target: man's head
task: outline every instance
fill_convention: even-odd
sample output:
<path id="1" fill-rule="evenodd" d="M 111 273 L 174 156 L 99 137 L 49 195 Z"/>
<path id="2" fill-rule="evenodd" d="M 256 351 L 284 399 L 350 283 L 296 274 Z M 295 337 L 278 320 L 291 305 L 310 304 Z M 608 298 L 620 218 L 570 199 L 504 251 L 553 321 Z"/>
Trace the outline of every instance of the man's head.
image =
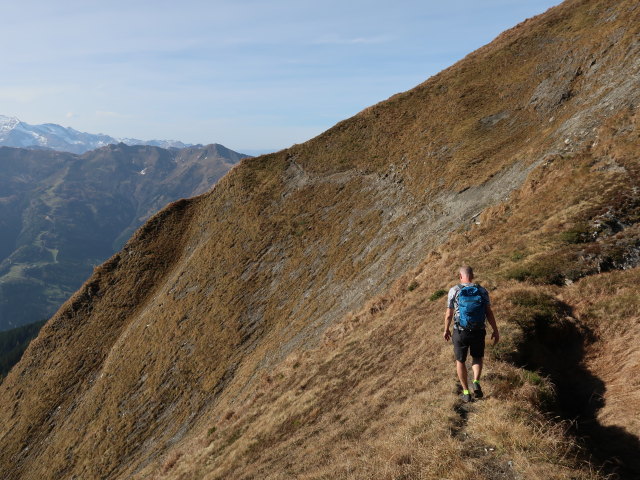
<path id="1" fill-rule="evenodd" d="M 472 267 L 466 265 L 461 267 L 460 266 L 459 273 L 460 281 L 463 283 L 471 283 L 473 279 L 474 276 Z"/>

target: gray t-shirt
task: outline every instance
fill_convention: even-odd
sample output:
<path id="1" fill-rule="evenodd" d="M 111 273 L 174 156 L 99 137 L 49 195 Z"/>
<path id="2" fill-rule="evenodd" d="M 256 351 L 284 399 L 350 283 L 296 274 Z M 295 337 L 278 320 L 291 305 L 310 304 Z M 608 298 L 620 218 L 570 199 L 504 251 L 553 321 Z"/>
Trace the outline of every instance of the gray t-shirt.
<path id="1" fill-rule="evenodd" d="M 473 283 L 464 283 L 453 286 L 449 291 L 447 301 L 447 308 L 450 308 L 454 310 L 454 320 L 457 325 L 459 316 L 458 305 L 458 298 L 457 294 L 461 287 L 461 285 L 464 286 L 475 285 L 478 289 L 486 305 L 490 305 L 489 295 L 486 289 L 483 287 Z"/>

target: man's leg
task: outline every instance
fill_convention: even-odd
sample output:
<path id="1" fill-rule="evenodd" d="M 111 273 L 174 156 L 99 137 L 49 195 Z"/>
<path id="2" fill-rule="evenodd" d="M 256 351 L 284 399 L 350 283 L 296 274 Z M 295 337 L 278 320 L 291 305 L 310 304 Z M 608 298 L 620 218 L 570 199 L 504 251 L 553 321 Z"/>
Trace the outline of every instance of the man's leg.
<path id="1" fill-rule="evenodd" d="M 456 360 L 456 368 L 459 379 L 463 388 L 463 392 L 468 390 L 468 386 L 467 369 L 465 362 L 462 362 L 458 360 Z"/>
<path id="2" fill-rule="evenodd" d="M 483 363 L 483 357 L 472 357 L 472 363 L 473 377 L 475 381 L 479 381 L 481 375 Z"/>
<path id="3" fill-rule="evenodd" d="M 473 381 L 472 388 L 475 398 L 483 398 L 483 393 L 479 382 L 482 370 L 483 362 L 483 357 L 479 356 L 480 357 L 472 357 L 472 367 L 474 380 Z"/>
<path id="4" fill-rule="evenodd" d="M 465 339 L 463 334 L 459 330 L 454 330 L 452 339 L 456 361 L 456 369 L 458 377 L 463 389 L 463 401 L 467 402 L 471 400 L 468 384 L 466 361 L 469 346 Z"/>

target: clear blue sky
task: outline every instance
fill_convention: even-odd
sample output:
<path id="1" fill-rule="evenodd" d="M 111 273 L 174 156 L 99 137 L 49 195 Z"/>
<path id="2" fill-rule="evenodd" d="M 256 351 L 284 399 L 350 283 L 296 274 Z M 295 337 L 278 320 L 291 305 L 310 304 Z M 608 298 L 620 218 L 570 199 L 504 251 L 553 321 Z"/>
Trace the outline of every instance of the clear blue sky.
<path id="1" fill-rule="evenodd" d="M 0 3 L 0 38 L 3 48 L 0 76 L 0 114 L 15 116 L 29 123 L 57 123 L 84 131 L 145 139 L 174 139 L 192 143 L 221 143 L 235 150 L 251 152 L 272 150 L 303 142 L 370 105 L 415 86 L 497 36 L 502 31 L 557 4 L 560 0 L 420 0 L 371 1 L 359 0 L 184 0 L 180 1 L 106 0 L 23 0 Z"/>

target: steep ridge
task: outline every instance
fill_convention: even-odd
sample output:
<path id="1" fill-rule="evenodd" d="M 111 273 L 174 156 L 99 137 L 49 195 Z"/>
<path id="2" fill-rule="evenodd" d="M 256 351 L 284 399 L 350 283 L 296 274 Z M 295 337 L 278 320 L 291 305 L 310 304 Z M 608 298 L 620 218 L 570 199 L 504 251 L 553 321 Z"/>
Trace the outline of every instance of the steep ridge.
<path id="1" fill-rule="evenodd" d="M 335 478 L 522 478 L 598 478 L 598 473 L 573 460 L 576 443 L 539 413 L 551 396 L 549 380 L 510 364 L 527 361 L 525 332 L 547 316 L 563 326 L 562 309 L 552 302 L 568 282 L 611 268 L 635 268 L 637 227 L 632 215 L 637 176 L 636 150 L 622 156 L 621 144 L 637 144 L 638 83 L 640 72 L 637 2 L 589 1 L 570 1 L 501 35 L 495 41 L 414 89 L 364 111 L 309 142 L 278 153 L 244 161 L 207 194 L 173 204 L 154 217 L 69 300 L 46 326 L 0 388 L 0 397 L 8 407 L 0 415 L 0 467 L 9 478 Z M 493 395 L 462 417 L 455 412 L 450 348 L 440 340 L 442 306 L 427 297 L 451 282 L 452 268 L 465 259 L 477 265 L 494 293 L 507 340 L 487 376 Z M 625 229 L 595 235 L 579 222 L 592 222 L 609 204 L 619 206 Z M 576 253 L 597 240 L 598 250 Z M 631 200 L 615 200 L 620 187 Z M 376 297 L 396 281 L 389 294 Z M 616 410 L 607 421 L 617 423 Z"/>
<path id="2" fill-rule="evenodd" d="M 171 201 L 205 192 L 234 165 L 246 156 L 215 144 L 204 147 L 170 150 L 146 146 L 129 146 L 122 144 L 105 147 L 80 156 L 64 153 L 0 147 L 0 215 L 3 228 L 0 243 L 0 330 L 48 318 L 91 274 L 92 269 L 119 250 L 136 229 L 154 213 Z"/>
<path id="3" fill-rule="evenodd" d="M 402 276 L 386 293 L 372 298 L 362 310 L 349 314 L 328 329 L 317 349 L 293 352 L 277 369 L 263 372 L 258 385 L 216 409 L 215 415 L 205 421 L 197 436 L 171 450 L 163 459 L 139 473 L 135 478 L 428 478 L 481 479 L 536 478 L 565 479 L 638 478 L 640 407 L 632 401 L 639 385 L 634 375 L 640 356 L 634 347 L 640 335 L 640 298 L 634 292 L 639 279 L 640 221 L 638 215 L 640 167 L 636 156 L 640 134 L 640 113 L 637 106 L 624 109 L 598 126 L 593 142 L 573 151 L 548 157 L 506 201 L 485 210 L 471 229 L 453 234 L 415 269 Z M 442 341 L 443 290 L 455 281 L 455 265 L 469 261 L 482 273 L 481 282 L 490 289 L 503 338 L 499 346 L 489 349 L 490 359 L 485 374 L 487 398 L 465 408 L 456 399 L 451 347 Z M 558 414 L 570 422 L 557 422 Z"/>

